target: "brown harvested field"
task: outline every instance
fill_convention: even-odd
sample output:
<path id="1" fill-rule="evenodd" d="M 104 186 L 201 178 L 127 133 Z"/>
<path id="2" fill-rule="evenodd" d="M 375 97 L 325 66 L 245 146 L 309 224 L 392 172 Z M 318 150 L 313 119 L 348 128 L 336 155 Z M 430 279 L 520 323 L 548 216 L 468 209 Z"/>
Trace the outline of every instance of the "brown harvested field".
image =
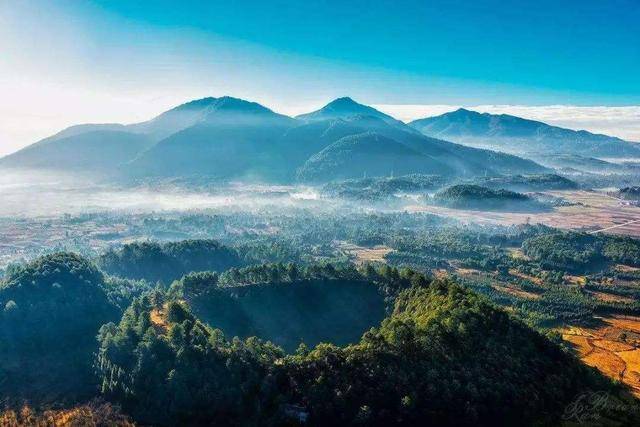
<path id="1" fill-rule="evenodd" d="M 526 299 L 532 300 L 539 299 L 540 295 L 534 293 L 511 287 L 504 286 L 492 285 L 495 290 L 521 298 Z"/>
<path id="2" fill-rule="evenodd" d="M 523 273 L 518 271 L 519 270 L 513 268 L 508 270 L 509 274 L 512 276 L 520 278 L 531 282 L 540 285 L 544 284 L 543 283 L 542 279 L 529 275 Z"/>
<path id="3" fill-rule="evenodd" d="M 591 341 L 591 344 L 602 349 L 614 352 L 618 352 L 625 351 L 634 350 L 634 347 L 632 345 L 622 342 L 603 339 L 599 339 L 597 340 L 595 339 Z"/>
<path id="4" fill-rule="evenodd" d="M 393 250 L 387 246 L 379 245 L 371 247 L 366 247 L 360 246 L 346 242 L 338 242 L 338 248 L 340 249 L 346 254 L 351 257 L 353 257 L 356 264 L 364 264 L 368 262 L 386 262 L 384 256 L 391 252 Z"/>
<path id="5" fill-rule="evenodd" d="M 530 257 L 529 257 L 523 253 L 522 249 L 517 247 L 512 247 L 514 248 L 506 248 L 506 250 L 510 257 L 514 259 L 529 260 L 530 260 Z"/>
<path id="6" fill-rule="evenodd" d="M 449 272 L 445 269 L 432 269 L 432 273 L 435 278 L 445 278 L 449 276 Z"/>
<path id="7" fill-rule="evenodd" d="M 615 316 L 617 317 L 610 318 L 606 320 L 612 327 L 629 331 L 640 334 L 640 318 L 631 316 Z"/>
<path id="8" fill-rule="evenodd" d="M 569 284 L 582 286 L 582 285 L 586 284 L 586 278 L 585 276 L 565 275 L 564 274 L 563 280 Z"/>
<path id="9" fill-rule="evenodd" d="M 635 302 L 635 299 L 628 297 L 621 296 L 603 292 L 592 291 L 588 291 L 588 294 L 598 300 L 603 302 L 624 303 L 631 303 Z"/>
<path id="10" fill-rule="evenodd" d="M 581 356 L 582 361 L 587 365 L 595 367 L 608 377 L 618 380 L 623 381 L 623 377 L 627 367 L 625 361 L 616 353 L 601 348 L 593 347 L 591 352 L 585 356 Z"/>
<path id="11" fill-rule="evenodd" d="M 640 268 L 621 264 L 618 264 L 613 268 L 617 271 L 624 273 L 632 273 L 640 271 Z"/>
<path id="12" fill-rule="evenodd" d="M 615 354 L 619 355 L 626 365 L 626 369 L 623 373 L 623 380 L 624 382 L 633 386 L 635 390 L 640 390 L 640 349 L 635 349 L 635 350 L 619 352 Z"/>
<path id="13" fill-rule="evenodd" d="M 619 380 L 630 386 L 635 395 L 640 396 L 640 317 L 628 316 L 614 316 L 606 318 L 599 318 L 599 323 L 591 327 L 568 326 L 560 330 L 563 339 L 572 345 L 583 362 L 598 369 L 604 374 L 614 379 Z"/>
<path id="14" fill-rule="evenodd" d="M 614 285 L 622 287 L 630 288 L 634 288 L 636 289 L 640 287 L 640 280 L 632 280 L 616 278 L 611 278 L 609 279 L 600 283 L 607 285 L 606 284 Z"/>
<path id="15" fill-rule="evenodd" d="M 590 339 L 588 337 L 582 336 L 577 335 L 563 334 L 563 339 L 571 343 L 574 347 L 581 358 L 586 356 L 592 352 L 594 347 L 591 343 Z"/>
<path id="16" fill-rule="evenodd" d="M 458 274 L 461 276 L 479 276 L 483 273 L 479 270 L 470 268 L 456 268 L 455 270 L 456 274 Z"/>
<path id="17" fill-rule="evenodd" d="M 407 211 L 432 213 L 437 215 L 453 217 L 463 222 L 496 225 L 494 224 L 507 225 L 529 223 L 534 224 L 539 223 L 559 228 L 572 229 L 583 229 L 594 232 L 602 232 L 640 237 L 640 207 L 630 206 L 620 200 L 607 195 L 603 192 L 595 191 L 572 190 L 570 191 L 550 191 L 545 193 L 567 200 L 575 205 L 556 208 L 549 212 L 534 212 L 530 213 L 514 212 L 496 212 L 453 209 L 438 206 L 424 205 L 417 205 L 406 207 Z"/>

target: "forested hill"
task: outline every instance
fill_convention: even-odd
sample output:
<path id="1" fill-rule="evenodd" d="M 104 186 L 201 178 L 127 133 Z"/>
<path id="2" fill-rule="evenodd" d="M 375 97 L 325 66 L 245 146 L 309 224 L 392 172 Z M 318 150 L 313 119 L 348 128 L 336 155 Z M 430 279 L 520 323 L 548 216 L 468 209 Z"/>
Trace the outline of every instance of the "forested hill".
<path id="1" fill-rule="evenodd" d="M 392 314 L 377 327 L 365 333 L 357 344 L 343 347 L 323 343 L 314 348 L 301 347 L 295 354 L 287 355 L 278 347 L 255 338 L 231 341 L 219 331 L 202 323 L 188 307 L 180 302 L 146 299 L 136 300 L 117 325 L 109 324 L 101 329 L 98 362 L 106 396 L 118 402 L 137 419 L 151 423 L 287 425 L 305 417 L 310 425 L 415 425 L 427 421 L 436 425 L 555 425 L 559 423 L 566 407 L 578 393 L 594 390 L 613 390 L 612 386 L 548 340 L 472 293 L 446 281 L 436 281 L 403 291 L 399 294 Z"/>
<path id="2" fill-rule="evenodd" d="M 495 190 L 477 185 L 469 184 L 459 184 L 447 188 L 436 193 L 433 197 L 434 202 L 448 207 L 464 209 L 495 210 L 540 210 L 544 208 L 539 202 L 524 194 L 502 189 Z"/>
<path id="3" fill-rule="evenodd" d="M 621 390 L 534 330 L 476 294 L 448 280 L 434 280 L 407 268 L 320 264 L 272 264 L 187 274 L 168 288 L 106 276 L 89 261 L 76 255 L 59 252 L 10 269 L 0 285 L 0 392 L 7 403 L 56 404 L 72 403 L 98 396 L 121 407 L 125 413 L 143 425 L 295 425 L 303 416 L 310 425 L 416 425 L 427 421 L 436 425 L 558 425 L 567 406 L 581 393 L 597 391 L 623 397 Z M 598 413 L 625 424 L 634 423 L 634 411 L 618 411 L 613 406 Z"/>
<path id="4" fill-rule="evenodd" d="M 0 168 L 32 168 L 107 174 L 124 182 L 168 178 L 204 178 L 212 180 L 245 179 L 292 183 L 300 168 L 309 169 L 308 161 L 329 174 L 322 174 L 322 181 L 330 181 L 341 177 L 331 165 L 340 159 L 319 155 L 327 148 L 344 145 L 343 138 L 374 134 L 386 138 L 381 143 L 370 146 L 368 137 L 362 141 L 362 153 L 355 165 L 360 171 L 368 171 L 369 176 L 384 176 L 392 169 L 402 169 L 402 173 L 445 174 L 449 176 L 481 176 L 505 173 L 540 173 L 548 170 L 533 161 L 497 152 L 475 149 L 428 137 L 403 123 L 373 108 L 346 98 L 337 99 L 315 112 L 293 118 L 279 114 L 257 103 L 230 97 L 197 99 L 174 108 L 149 121 L 132 125 L 96 124 L 74 126 L 1 159 Z M 388 165 L 381 167 L 377 147 L 384 145 Z M 409 151 L 414 152 L 412 160 L 406 157 Z M 310 172 L 297 175 L 305 178 Z"/>
<path id="5" fill-rule="evenodd" d="M 96 383 L 91 373 L 92 355 L 95 350 L 94 337 L 102 324 L 117 319 L 121 313 L 115 301 L 109 297 L 108 286 L 102 273 L 89 261 L 77 255 L 61 253 L 42 257 L 29 264 L 12 269 L 4 280 L 0 282 L 0 377 L 0 394 L 4 404 L 26 401 L 35 402 L 71 402 L 91 396 Z"/>

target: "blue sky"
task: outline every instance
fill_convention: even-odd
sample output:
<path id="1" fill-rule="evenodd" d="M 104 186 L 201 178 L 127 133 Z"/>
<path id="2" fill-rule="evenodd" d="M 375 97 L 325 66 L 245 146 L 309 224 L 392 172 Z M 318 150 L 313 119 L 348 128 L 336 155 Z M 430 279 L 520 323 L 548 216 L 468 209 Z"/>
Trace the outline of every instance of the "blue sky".
<path id="1" fill-rule="evenodd" d="M 97 2 L 105 9 L 124 18 L 164 28 L 192 28 L 217 36 L 248 41 L 288 53 L 424 76 L 471 80 L 479 85 L 497 83 L 564 92 L 578 101 L 606 100 L 611 102 L 636 103 L 640 100 L 640 3 L 636 0 L 570 0 L 500 1 L 492 0 L 460 1 L 331 1 L 181 2 L 178 10 L 168 1 L 156 1 L 153 6 L 139 2 L 107 0 Z"/>
<path id="2" fill-rule="evenodd" d="M 0 91 L 11 96 L 0 98 L 0 114 L 11 119 L 0 125 L 0 154 L 71 123 L 91 121 L 139 121 L 187 99 L 228 94 L 259 101 L 281 112 L 292 114 L 314 108 L 337 96 L 351 95 L 362 102 L 379 105 L 507 105 L 640 106 L 640 0 L 434 1 L 179 1 L 70 0 L 30 1 L 0 0 Z"/>

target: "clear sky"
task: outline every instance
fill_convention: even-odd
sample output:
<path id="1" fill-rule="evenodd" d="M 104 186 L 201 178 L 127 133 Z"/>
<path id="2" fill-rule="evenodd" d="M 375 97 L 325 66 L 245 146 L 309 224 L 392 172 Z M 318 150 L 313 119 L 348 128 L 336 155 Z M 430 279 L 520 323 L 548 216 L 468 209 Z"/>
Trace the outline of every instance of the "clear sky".
<path id="1" fill-rule="evenodd" d="M 617 112 L 632 113 L 629 128 L 619 129 L 619 135 L 640 140 L 640 132 L 632 129 L 640 99 L 640 0 L 593 0 L 357 1 L 279 1 L 182 1 L 73 0 L 25 1 L 0 0 L 0 118 L 0 154 L 10 152 L 67 125 L 84 122 L 131 122 L 143 120 L 187 99 L 228 94 L 260 102 L 280 112 L 294 114 L 318 107 L 334 97 L 348 95 L 364 103 L 389 106 L 391 110 L 402 104 L 415 106 L 410 117 L 426 111 L 422 105 L 515 106 L 526 112 L 554 105 L 552 118 L 565 113 L 556 106 L 599 107 L 583 110 L 608 120 L 616 120 Z M 608 108 L 630 106 L 631 110 Z"/>

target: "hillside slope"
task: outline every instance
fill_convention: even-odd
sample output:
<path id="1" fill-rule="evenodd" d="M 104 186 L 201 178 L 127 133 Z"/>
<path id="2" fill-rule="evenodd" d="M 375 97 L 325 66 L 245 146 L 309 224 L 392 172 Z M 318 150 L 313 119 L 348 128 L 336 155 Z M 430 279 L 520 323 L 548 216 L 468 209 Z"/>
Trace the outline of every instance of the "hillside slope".
<path id="1" fill-rule="evenodd" d="M 79 397 L 84 398 L 94 390 L 95 383 L 91 373 L 91 358 L 95 348 L 95 337 L 102 324 L 116 319 L 120 314 L 119 310 L 108 298 L 102 273 L 87 260 L 77 255 L 65 253 L 58 253 L 43 257 L 9 272 L 4 281 L 0 281 L 0 393 L 3 403 L 29 401 L 35 403 L 44 403 L 72 401 Z"/>
<path id="2" fill-rule="evenodd" d="M 132 161 L 128 166 L 129 172 L 135 176 L 181 176 L 206 175 L 217 178 L 224 178 L 257 175 L 263 175 L 267 178 L 277 177 L 281 170 L 286 164 L 283 153 L 271 149 L 273 144 L 284 132 L 296 123 L 293 119 L 276 113 L 258 104 L 228 97 L 218 99 L 207 111 L 199 122 L 164 139 Z"/>
<path id="3" fill-rule="evenodd" d="M 392 313 L 377 327 L 366 332 L 358 343 L 343 347 L 323 343 L 312 349 L 302 347 L 294 354 L 287 355 L 274 345 L 256 338 L 230 340 L 219 331 L 202 323 L 184 303 L 170 300 L 160 306 L 147 299 L 138 300 L 128 309 L 119 325 L 110 324 L 100 331 L 101 348 L 97 360 L 106 396 L 123 404 L 125 410 L 141 422 L 161 424 L 282 425 L 296 424 L 297 415 L 303 413 L 309 425 L 442 425 L 446 426 L 535 425 L 559 425 L 567 407 L 582 393 L 600 391 L 614 395 L 619 392 L 610 383 L 544 337 L 490 304 L 483 298 L 448 281 L 424 282 L 400 293 Z M 597 413 L 631 426 L 635 417 L 633 411 L 626 411 L 626 415 L 607 407 Z"/>
<path id="4" fill-rule="evenodd" d="M 376 133 L 370 132 L 342 138 L 310 158 L 299 170 L 298 177 L 304 181 L 324 181 L 330 179 L 345 179 L 358 178 L 364 176 L 389 176 L 395 174 L 403 175 L 413 173 L 440 174 L 448 174 L 452 171 L 440 162 L 391 139 Z"/>
<path id="5" fill-rule="evenodd" d="M 29 146 L 0 160 L 0 167 L 17 168 L 31 168 L 73 171 L 112 172 L 135 156 L 149 147 L 154 142 L 147 137 L 148 136 L 113 130 L 92 130 L 88 132 L 67 132 L 71 135 L 51 138 Z"/>

